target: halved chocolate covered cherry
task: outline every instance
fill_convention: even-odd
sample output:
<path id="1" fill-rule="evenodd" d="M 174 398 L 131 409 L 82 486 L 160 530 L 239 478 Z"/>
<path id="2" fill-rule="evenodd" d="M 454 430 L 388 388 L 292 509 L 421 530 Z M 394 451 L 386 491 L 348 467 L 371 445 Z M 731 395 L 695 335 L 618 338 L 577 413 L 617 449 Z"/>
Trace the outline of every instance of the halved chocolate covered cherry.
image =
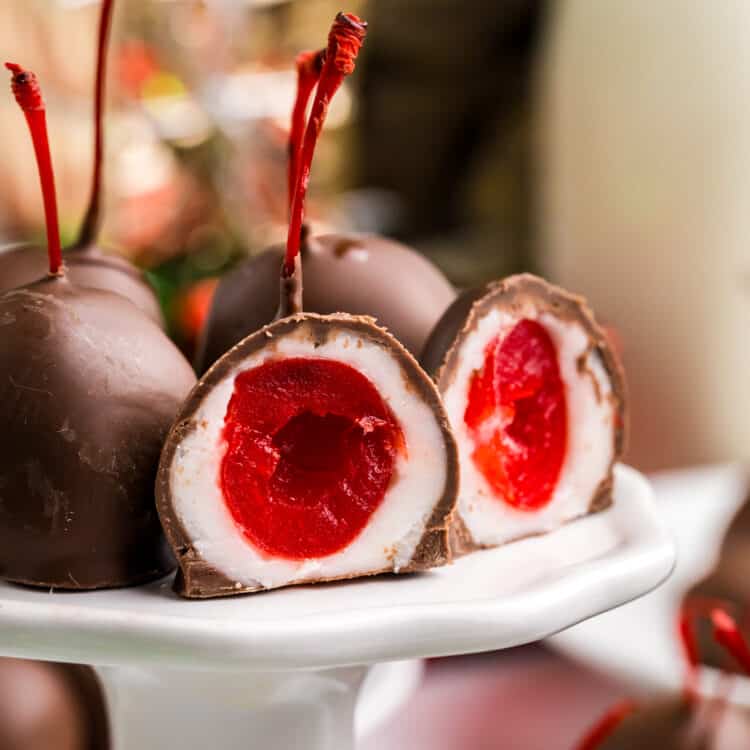
<path id="1" fill-rule="evenodd" d="M 108 42 L 115 0 L 102 0 L 98 35 L 94 111 L 94 165 L 89 202 L 77 241 L 65 251 L 65 260 L 70 280 L 79 286 L 117 293 L 128 299 L 163 328 L 164 322 L 160 307 L 154 291 L 140 270 L 123 258 L 102 252 L 96 244 L 101 222 L 102 169 L 104 154 L 104 136 L 103 119 L 105 104 L 106 64 Z M 22 244 L 0 249 L 0 294 L 38 280 L 47 272 L 47 259 L 44 248 Z"/>
<path id="2" fill-rule="evenodd" d="M 583 301 L 531 275 L 520 275 L 462 294 L 444 315 L 428 341 L 421 359 L 426 369 L 434 374 L 458 442 L 462 476 L 454 542 L 457 552 L 501 544 L 516 538 L 547 531 L 566 521 L 604 507 L 611 502 L 612 468 L 623 449 L 624 387 L 620 364 Z"/>
<path id="3" fill-rule="evenodd" d="M 205 373 L 188 400 L 166 442 L 157 483 L 157 502 L 163 526 L 181 565 L 176 590 L 189 597 L 208 597 L 381 573 L 420 570 L 444 563 L 449 558 L 448 529 L 457 491 L 458 459 L 455 444 L 436 387 L 403 346 L 371 319 L 344 314 L 322 315 L 301 312 L 302 286 L 299 247 L 309 166 L 330 99 L 352 68 L 367 27 L 355 15 L 339 14 L 334 22 L 300 154 L 286 252 L 281 263 L 279 320 L 242 340 Z"/>
<path id="4" fill-rule="evenodd" d="M 309 314 L 283 319 L 245 339 L 208 371 L 189 399 L 166 443 L 157 486 L 158 509 L 183 573 L 177 589 L 186 596 L 203 597 L 386 572 L 405 572 L 440 565 L 448 559 L 447 527 L 457 488 L 457 453 L 436 388 L 414 360 L 394 338 L 368 320 L 345 315 L 321 316 Z"/>

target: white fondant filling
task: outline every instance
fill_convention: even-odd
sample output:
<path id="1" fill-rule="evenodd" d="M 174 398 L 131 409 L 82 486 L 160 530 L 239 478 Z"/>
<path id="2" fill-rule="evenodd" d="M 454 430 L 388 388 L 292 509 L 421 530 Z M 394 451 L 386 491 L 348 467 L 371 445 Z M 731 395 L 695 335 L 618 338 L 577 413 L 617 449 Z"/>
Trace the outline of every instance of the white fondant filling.
<path id="1" fill-rule="evenodd" d="M 606 475 L 613 457 L 613 435 L 615 428 L 615 412 L 610 398 L 611 384 L 599 356 L 594 352 L 587 353 L 585 372 L 580 372 L 576 361 L 587 351 L 588 339 L 580 323 L 561 320 L 549 314 L 527 309 L 521 317 L 494 308 L 480 319 L 475 332 L 464 338 L 460 348 L 455 376 L 443 395 L 446 409 L 458 443 L 461 477 L 458 504 L 458 511 L 475 541 L 484 545 L 498 545 L 516 538 L 549 531 L 569 520 L 587 513 L 596 488 Z M 568 423 L 567 450 L 557 485 L 548 504 L 535 511 L 520 511 L 497 497 L 472 459 L 474 444 L 463 418 L 468 402 L 468 387 L 473 371 L 482 369 L 487 345 L 497 336 L 504 337 L 522 319 L 532 319 L 540 323 L 551 337 L 558 354 L 558 363 L 565 388 Z"/>
<path id="2" fill-rule="evenodd" d="M 339 331 L 315 350 L 310 343 L 306 326 L 301 325 L 289 333 L 269 339 L 269 344 L 236 366 L 206 397 L 194 416 L 195 428 L 178 447 L 170 471 L 173 507 L 195 548 L 204 560 L 241 586 L 278 587 L 292 582 L 343 577 L 383 570 L 397 571 L 411 560 L 430 516 L 445 487 L 447 455 L 443 436 L 433 410 L 410 389 L 400 364 L 388 351 L 351 332 Z M 271 558 L 262 553 L 243 535 L 228 511 L 219 482 L 219 469 L 226 447 L 222 437 L 226 409 L 239 373 L 280 357 L 307 357 L 328 358 L 351 365 L 373 383 L 398 420 L 405 436 L 408 456 L 398 456 L 392 482 L 382 502 L 363 531 L 343 550 L 325 557 L 301 560 Z"/>

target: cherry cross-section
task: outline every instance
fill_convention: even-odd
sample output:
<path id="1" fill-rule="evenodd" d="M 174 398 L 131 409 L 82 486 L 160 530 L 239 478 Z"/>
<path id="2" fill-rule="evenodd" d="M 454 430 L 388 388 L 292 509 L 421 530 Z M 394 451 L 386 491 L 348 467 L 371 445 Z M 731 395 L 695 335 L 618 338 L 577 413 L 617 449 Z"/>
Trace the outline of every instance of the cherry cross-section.
<path id="1" fill-rule="evenodd" d="M 332 359 L 297 357 L 269 361 L 238 374 L 226 413 L 223 433 L 226 449 L 219 472 L 224 499 L 233 519 L 250 543 L 267 556 L 296 560 L 329 556 L 352 544 L 381 504 L 393 479 L 398 454 L 406 448 L 400 424 L 371 381 L 352 366 Z"/>
<path id="2" fill-rule="evenodd" d="M 537 321 L 523 319 L 505 335 L 494 338 L 486 348 L 482 368 L 474 372 L 469 383 L 468 404 L 463 417 L 473 443 L 472 459 L 497 498 L 520 510 L 533 511 L 544 507 L 551 499 L 565 458 L 567 441 L 567 411 L 564 384 L 561 378 L 555 346 L 545 328 Z"/>

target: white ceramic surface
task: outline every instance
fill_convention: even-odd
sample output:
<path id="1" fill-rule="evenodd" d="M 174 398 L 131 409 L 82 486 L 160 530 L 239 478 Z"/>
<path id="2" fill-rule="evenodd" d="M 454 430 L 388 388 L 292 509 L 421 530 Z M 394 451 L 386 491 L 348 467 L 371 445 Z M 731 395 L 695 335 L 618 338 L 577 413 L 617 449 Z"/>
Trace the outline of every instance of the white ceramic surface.
<path id="1" fill-rule="evenodd" d="M 337 584 L 294 588 L 224 600 L 184 601 L 171 593 L 169 580 L 130 589 L 70 594 L 43 592 L 0 584 L 0 654 L 110 665 L 185 667 L 190 669 L 260 671 L 333 667 L 506 648 L 543 638 L 649 591 L 665 579 L 674 565 L 674 544 L 656 516 L 649 485 L 635 470 L 618 466 L 614 508 L 570 524 L 553 533 L 466 557 L 445 568 L 421 575 L 376 578 Z"/>
<path id="2" fill-rule="evenodd" d="M 125 667 L 100 667 L 98 671 L 106 691 L 112 722 L 114 750 L 162 750 L 175 747 L 185 750 L 213 747 L 222 750 L 247 749 L 250 736 L 254 746 L 264 750 L 298 748 L 329 748 L 340 750 L 352 746 L 354 739 L 363 739 L 404 703 L 418 686 L 423 671 L 419 661 L 382 663 L 372 668 L 356 667 L 334 670 L 267 673 L 235 673 Z"/>
<path id="3" fill-rule="evenodd" d="M 97 668 L 105 690 L 109 711 L 113 750 L 246 750 L 251 747 L 269 750 L 350 750 L 355 746 L 354 710 L 368 668 L 353 667 L 324 671 L 293 671 L 266 673 L 220 672 L 128 666 Z"/>
<path id="4" fill-rule="evenodd" d="M 355 735 L 359 738 L 365 737 L 375 731 L 402 707 L 417 689 L 422 679 L 424 671 L 424 664 L 420 659 L 395 662 L 386 662 L 375 665 L 369 669 L 362 686 L 356 706 L 354 718 Z"/>
<path id="5" fill-rule="evenodd" d="M 747 491 L 747 474 L 738 465 L 726 465 L 657 474 L 652 479 L 658 512 L 673 533 L 677 544 L 677 564 L 673 575 L 663 586 L 637 601 L 589 620 L 550 639 L 549 643 L 570 656 L 625 680 L 638 690 L 676 689 L 682 685 L 684 666 L 676 633 L 676 617 L 679 603 L 685 591 L 708 572 L 715 563 L 724 533 Z M 744 701 L 750 694 L 750 685 L 744 684 L 734 695 Z M 711 690 L 711 679 L 704 685 Z"/>
<path id="6" fill-rule="evenodd" d="M 418 662 L 386 663 L 371 667 L 349 665 L 504 648 L 538 639 L 648 592 L 666 578 L 674 565 L 674 543 L 656 516 L 650 485 L 634 470 L 618 466 L 613 509 L 573 523 L 554 533 L 469 556 L 446 568 L 418 576 L 373 579 L 314 587 L 301 587 L 225 600 L 185 602 L 171 593 L 169 580 L 131 589 L 79 594 L 47 593 L 0 583 L 0 654 L 95 664 L 105 689 L 113 734 L 113 750 L 163 750 L 166 746 L 188 750 L 244 750 L 250 743 L 265 750 L 348 750 L 406 699 L 418 684 L 420 669 Z"/>

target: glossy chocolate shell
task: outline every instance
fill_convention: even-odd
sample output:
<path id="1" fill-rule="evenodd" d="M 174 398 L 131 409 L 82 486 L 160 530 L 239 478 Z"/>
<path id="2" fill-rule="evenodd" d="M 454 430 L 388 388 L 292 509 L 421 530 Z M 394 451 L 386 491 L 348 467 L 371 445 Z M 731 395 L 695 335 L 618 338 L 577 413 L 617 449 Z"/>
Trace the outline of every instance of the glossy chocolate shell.
<path id="1" fill-rule="evenodd" d="M 304 310 L 321 314 L 345 313 L 374 317 L 379 325 L 386 328 L 414 355 L 418 355 L 431 330 L 455 297 L 455 291 L 443 274 L 430 262 L 417 252 L 399 243 L 375 235 L 332 234 L 304 239 L 301 250 L 304 269 Z M 239 341 L 272 321 L 278 309 L 278 278 L 284 251 L 283 246 L 275 246 L 244 262 L 222 279 L 216 291 L 207 323 L 201 336 L 195 363 L 196 371 L 200 374 Z"/>
<path id="2" fill-rule="evenodd" d="M 0 296 L 0 577 L 11 581 L 50 588 L 85 589 L 128 585 L 163 575 L 175 566 L 160 526 L 154 502 L 153 483 L 164 438 L 173 419 L 195 380 L 189 364 L 156 324 L 122 296 L 72 285 L 65 277 L 51 277 Z"/>

